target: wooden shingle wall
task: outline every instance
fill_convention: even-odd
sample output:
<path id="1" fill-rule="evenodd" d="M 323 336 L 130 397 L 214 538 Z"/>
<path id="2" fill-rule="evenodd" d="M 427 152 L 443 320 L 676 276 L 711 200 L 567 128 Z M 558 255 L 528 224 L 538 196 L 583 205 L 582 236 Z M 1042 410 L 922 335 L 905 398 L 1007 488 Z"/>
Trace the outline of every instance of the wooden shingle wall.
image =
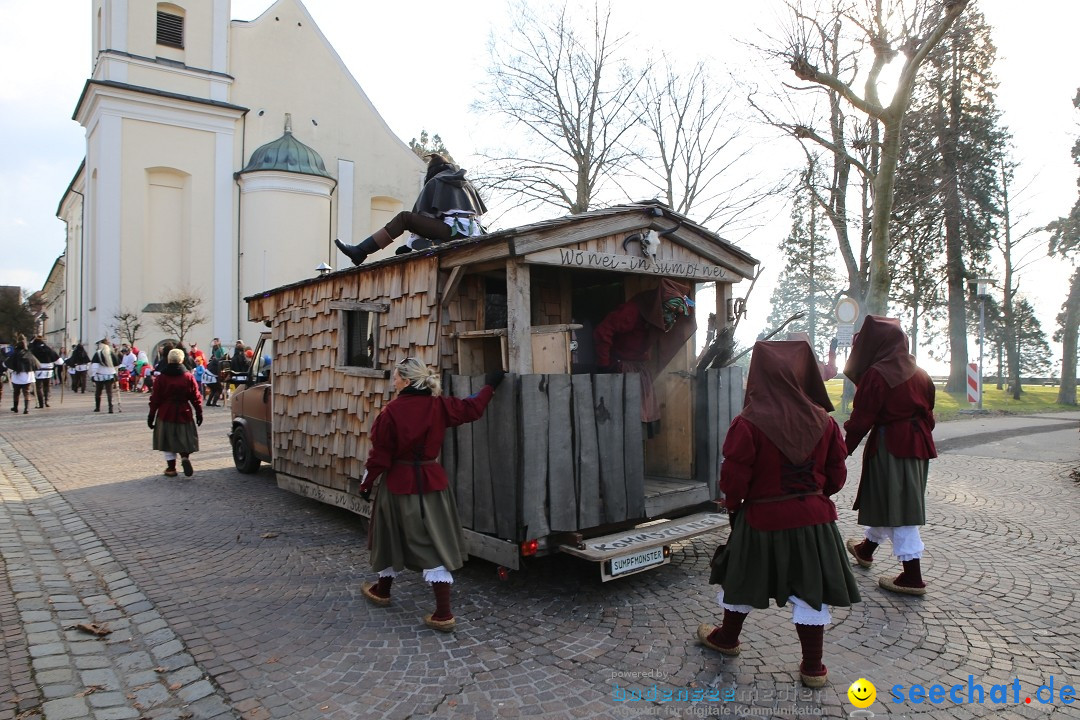
<path id="1" fill-rule="evenodd" d="M 427 257 L 358 272 L 337 274 L 249 302 L 249 318 L 271 320 L 276 357 L 273 369 L 273 434 L 275 471 L 303 478 L 336 490 L 355 491 L 355 480 L 360 478 L 369 447 L 367 434 L 378 412 L 392 397 L 391 380 L 380 377 L 368 377 L 337 367 L 341 342 L 341 311 L 331 305 L 341 301 L 384 303 L 390 307 L 378 320 L 379 368 L 389 369 L 404 356 L 413 356 L 434 364 L 438 358 L 438 330 L 437 257 Z"/>
<path id="2" fill-rule="evenodd" d="M 439 368 L 444 371 L 453 372 L 457 370 L 457 347 L 455 336 L 459 333 L 483 329 L 483 315 L 485 282 L 482 277 L 475 275 L 466 275 L 461 281 L 452 295 L 447 301 L 442 312 L 441 326 L 437 327 L 439 355 Z M 444 271 L 439 283 L 445 283 L 447 275 Z"/>

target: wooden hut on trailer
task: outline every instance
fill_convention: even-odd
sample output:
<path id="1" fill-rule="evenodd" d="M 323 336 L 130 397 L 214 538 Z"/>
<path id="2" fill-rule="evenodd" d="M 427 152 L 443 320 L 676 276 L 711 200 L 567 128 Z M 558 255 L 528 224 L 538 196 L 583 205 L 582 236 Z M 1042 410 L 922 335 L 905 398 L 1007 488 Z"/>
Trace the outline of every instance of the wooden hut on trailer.
<path id="1" fill-rule="evenodd" d="M 370 507 L 356 492 L 368 449 L 367 433 L 381 407 L 391 399 L 390 369 L 404 357 L 416 357 L 443 370 L 445 391 L 464 397 L 480 387 L 484 373 L 501 368 L 510 373 L 482 420 L 448 432 L 441 459 L 451 478 L 472 554 L 516 569 L 520 555 L 561 550 L 605 562 L 605 578 L 667 561 L 656 552 L 671 540 L 709 530 L 721 521 L 717 514 L 689 514 L 714 506 L 720 446 L 729 422 L 742 406 L 742 381 L 736 367 L 696 374 L 692 339 L 664 368 L 655 368 L 654 390 L 663 414 L 660 433 L 646 440 L 641 421 L 641 384 L 637 375 L 597 374 L 592 355 L 592 330 L 613 308 L 670 277 L 687 285 L 693 298 L 704 283 L 715 284 L 715 307 L 696 306 L 699 324 L 714 312 L 720 327 L 728 323 L 733 284 L 755 275 L 756 259 L 659 203 L 645 202 L 583 213 L 461 240 L 291 284 L 248 298 L 249 320 L 267 322 L 273 340 L 272 421 L 273 467 L 281 487 L 367 515 Z M 682 515 L 675 525 L 641 524 Z"/>

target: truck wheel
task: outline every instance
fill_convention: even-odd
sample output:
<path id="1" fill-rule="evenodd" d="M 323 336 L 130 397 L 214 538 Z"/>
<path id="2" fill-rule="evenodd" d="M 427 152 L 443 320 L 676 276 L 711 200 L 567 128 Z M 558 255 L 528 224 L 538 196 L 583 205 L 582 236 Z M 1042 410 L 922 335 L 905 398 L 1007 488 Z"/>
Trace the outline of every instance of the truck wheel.
<path id="1" fill-rule="evenodd" d="M 242 428 L 236 428 L 233 433 L 232 442 L 232 452 L 235 468 L 242 473 L 249 474 L 257 472 L 260 466 L 261 462 L 253 453 L 244 432 Z"/>

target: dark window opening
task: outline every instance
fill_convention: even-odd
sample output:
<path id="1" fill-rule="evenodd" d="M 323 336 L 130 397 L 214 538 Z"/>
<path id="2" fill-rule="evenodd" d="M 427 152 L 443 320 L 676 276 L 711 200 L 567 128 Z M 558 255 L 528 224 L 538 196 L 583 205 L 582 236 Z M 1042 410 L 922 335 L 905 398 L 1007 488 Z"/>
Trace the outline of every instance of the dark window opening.
<path id="1" fill-rule="evenodd" d="M 508 327 L 507 290 L 505 279 L 494 279 L 486 278 L 484 313 L 484 329 L 490 330 L 495 329 L 503 329 Z"/>
<path id="2" fill-rule="evenodd" d="M 165 12 L 157 11 L 157 29 L 156 38 L 157 44 L 182 49 L 184 48 L 184 17 Z"/>
<path id="3" fill-rule="evenodd" d="M 581 330 L 575 331 L 573 336 L 576 346 L 572 353 L 572 373 L 590 373 L 596 370 L 594 351 L 593 330 L 609 313 L 626 301 L 624 281 L 608 273 L 573 273 L 571 310 L 572 314 L 572 322 L 583 326 Z"/>
<path id="4" fill-rule="evenodd" d="M 377 329 L 378 325 L 378 313 L 367 311 L 345 311 L 345 325 L 346 331 L 345 360 L 343 364 L 347 366 L 377 369 L 378 347 Z"/>

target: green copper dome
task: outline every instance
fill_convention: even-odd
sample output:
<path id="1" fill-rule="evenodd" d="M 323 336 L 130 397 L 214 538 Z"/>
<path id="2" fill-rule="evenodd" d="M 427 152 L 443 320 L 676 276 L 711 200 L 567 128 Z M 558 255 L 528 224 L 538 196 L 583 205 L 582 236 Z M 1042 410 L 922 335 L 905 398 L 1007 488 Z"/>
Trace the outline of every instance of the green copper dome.
<path id="1" fill-rule="evenodd" d="M 321 157 L 316 151 L 294 138 L 288 123 L 283 136 L 258 148 L 253 152 L 249 161 L 240 174 L 263 170 L 273 170 L 320 176 L 333 179 L 327 171 Z"/>

